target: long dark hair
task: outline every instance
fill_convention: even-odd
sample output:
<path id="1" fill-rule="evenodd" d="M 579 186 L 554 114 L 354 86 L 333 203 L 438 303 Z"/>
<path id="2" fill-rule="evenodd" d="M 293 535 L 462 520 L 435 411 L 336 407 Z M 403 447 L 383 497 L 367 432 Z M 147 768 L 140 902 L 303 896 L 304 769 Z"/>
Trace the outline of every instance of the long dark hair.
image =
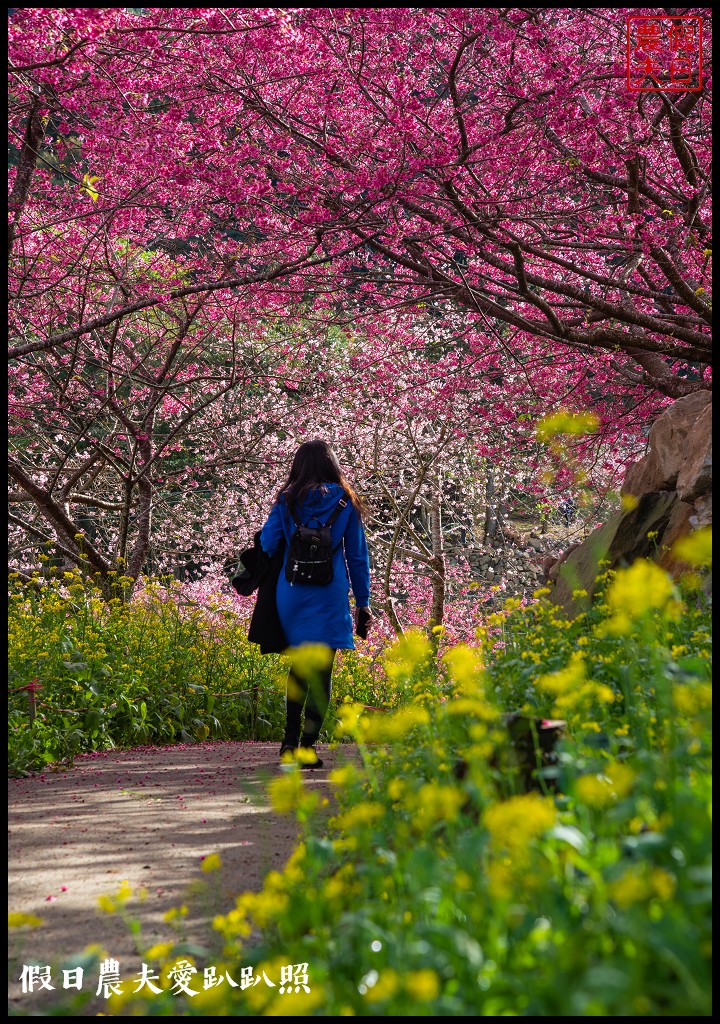
<path id="1" fill-rule="evenodd" d="M 308 495 L 311 490 L 320 488 L 329 483 L 337 483 L 343 488 L 360 516 L 364 510 L 364 503 L 343 474 L 336 456 L 328 444 L 323 439 L 314 439 L 300 444 L 294 456 L 289 475 L 276 496 L 276 501 L 283 497 L 291 514 Z"/>

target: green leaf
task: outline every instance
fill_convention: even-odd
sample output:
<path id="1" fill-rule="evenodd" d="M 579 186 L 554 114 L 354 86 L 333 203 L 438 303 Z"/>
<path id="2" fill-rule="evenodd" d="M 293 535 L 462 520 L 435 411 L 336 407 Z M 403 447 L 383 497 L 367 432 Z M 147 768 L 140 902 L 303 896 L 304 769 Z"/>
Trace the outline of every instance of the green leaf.
<path id="1" fill-rule="evenodd" d="M 588 849 L 588 841 L 584 834 L 578 829 L 572 826 L 559 824 L 552 828 L 548 834 L 553 837 L 571 846 L 580 853 L 586 853 Z"/>

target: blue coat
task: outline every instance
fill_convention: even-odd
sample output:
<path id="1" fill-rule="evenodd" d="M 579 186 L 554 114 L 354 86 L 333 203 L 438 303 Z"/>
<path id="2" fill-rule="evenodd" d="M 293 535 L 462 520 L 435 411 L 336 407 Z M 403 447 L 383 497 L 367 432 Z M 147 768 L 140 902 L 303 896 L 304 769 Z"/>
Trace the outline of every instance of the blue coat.
<path id="1" fill-rule="evenodd" d="M 334 555 L 334 579 L 327 585 L 291 584 L 286 580 L 284 563 L 280 572 L 276 593 L 278 614 L 289 646 L 294 647 L 306 643 L 322 643 L 334 649 L 354 649 L 354 626 L 349 603 L 349 590 L 351 585 L 357 607 L 370 606 L 370 573 L 367 543 L 361 519 L 349 501 L 331 528 L 333 546 L 337 548 Z M 295 525 L 282 498 L 273 507 L 260 535 L 260 546 L 272 558 L 283 537 L 286 543 L 286 554 Z M 329 483 L 312 491 L 306 500 L 295 509 L 297 517 L 303 525 L 313 516 L 325 524 L 343 494 L 341 485 Z"/>

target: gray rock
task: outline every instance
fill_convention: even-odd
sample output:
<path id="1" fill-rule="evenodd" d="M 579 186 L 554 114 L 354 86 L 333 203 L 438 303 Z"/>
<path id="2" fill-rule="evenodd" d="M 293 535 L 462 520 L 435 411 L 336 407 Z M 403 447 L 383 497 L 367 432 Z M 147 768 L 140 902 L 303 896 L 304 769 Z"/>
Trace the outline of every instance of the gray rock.
<path id="1" fill-rule="evenodd" d="M 693 529 L 699 529 L 712 524 L 712 494 L 709 493 L 696 499 L 694 503 L 695 513 L 690 516 L 689 522 Z"/>

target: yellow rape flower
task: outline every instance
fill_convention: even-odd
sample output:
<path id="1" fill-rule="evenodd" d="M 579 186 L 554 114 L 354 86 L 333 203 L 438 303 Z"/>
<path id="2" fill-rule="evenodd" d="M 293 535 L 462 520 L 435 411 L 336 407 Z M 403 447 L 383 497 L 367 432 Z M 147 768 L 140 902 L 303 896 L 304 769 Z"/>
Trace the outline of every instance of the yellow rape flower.
<path id="1" fill-rule="evenodd" d="M 679 560 L 695 566 L 710 566 L 712 562 L 712 528 L 708 526 L 679 539 L 672 547 L 672 555 Z"/>
<path id="2" fill-rule="evenodd" d="M 364 998 L 370 1003 L 379 1002 L 389 998 L 397 991 L 400 985 L 400 980 L 397 972 L 390 968 L 388 968 L 381 973 L 378 980 L 373 986 L 368 988 L 364 994 Z"/>
<path id="3" fill-rule="evenodd" d="M 651 894 L 651 890 L 646 873 L 645 868 L 633 865 L 626 870 L 622 876 L 608 885 L 608 896 L 624 910 L 636 903 L 647 900 Z"/>
<path id="4" fill-rule="evenodd" d="M 301 678 L 307 678 L 328 668 L 332 661 L 332 650 L 324 644 L 304 644 L 289 651 L 289 655 L 291 666 Z"/>
<path id="5" fill-rule="evenodd" d="M 352 765 L 348 764 L 331 771 L 328 776 L 328 781 L 340 787 L 346 786 L 358 778 L 358 774 L 357 769 Z"/>
<path id="6" fill-rule="evenodd" d="M 33 914 L 18 912 L 8 913 L 8 928 L 15 928 L 26 927 L 35 928 L 42 924 L 44 919 L 40 918 Z"/>
<path id="7" fill-rule="evenodd" d="M 120 885 L 117 892 L 114 896 L 103 894 L 98 897 L 97 903 L 99 908 L 102 912 L 110 914 L 114 913 L 122 908 L 132 895 L 132 889 L 128 880 L 123 880 Z"/>
<path id="8" fill-rule="evenodd" d="M 563 410 L 559 410 L 541 418 L 537 423 L 535 429 L 536 436 L 539 441 L 546 442 L 558 435 L 578 436 L 597 432 L 599 425 L 599 419 L 595 414 L 588 412 L 576 414 Z"/>
<path id="9" fill-rule="evenodd" d="M 287 893 L 266 887 L 258 894 L 245 894 L 241 901 L 248 914 L 259 928 L 265 928 L 270 922 L 279 918 L 287 908 L 289 901 Z"/>
<path id="10" fill-rule="evenodd" d="M 480 687 L 481 676 L 483 671 L 483 665 L 479 651 L 464 644 L 458 644 L 443 655 L 442 661 L 448 668 L 450 675 L 458 689 L 470 694 L 476 692 Z"/>
<path id="11" fill-rule="evenodd" d="M 226 1004 L 227 995 L 222 984 L 218 984 L 208 988 L 199 989 L 193 997 L 193 1006 L 196 1011 L 200 1009 L 205 1016 L 217 1016 L 228 1015 Z M 221 965 L 217 972 L 218 976 L 222 976 L 226 970 L 232 970 L 229 966 L 226 968 Z"/>
<path id="12" fill-rule="evenodd" d="M 181 905 L 183 906 L 171 908 L 163 914 L 163 920 L 169 923 L 171 923 L 188 915 L 188 909 L 186 905 Z"/>
<path id="13" fill-rule="evenodd" d="M 174 945 L 170 942 L 163 942 L 154 945 L 144 952 L 143 956 L 145 960 L 152 960 L 163 961 L 169 958 L 173 951 Z"/>
<path id="14" fill-rule="evenodd" d="M 440 980 L 437 974 L 434 970 L 428 968 L 409 972 L 405 975 L 404 982 L 404 986 L 407 991 L 416 997 L 422 1000 L 429 1001 L 435 999 L 438 995 L 440 991 Z"/>
<path id="15" fill-rule="evenodd" d="M 339 897 L 348 892 L 349 887 L 348 883 L 355 870 L 354 865 L 350 863 L 346 863 L 331 876 L 325 883 L 323 889 L 323 896 L 327 899 L 331 899 Z"/>
<path id="16" fill-rule="evenodd" d="M 376 716 L 372 732 L 374 738 L 378 741 L 390 741 L 403 738 L 414 727 L 428 724 L 431 717 L 425 708 L 414 705 L 409 705 L 392 714 Z"/>
<path id="17" fill-rule="evenodd" d="M 368 801 L 357 804 L 335 818 L 335 823 L 338 829 L 345 831 L 358 827 L 363 827 L 377 820 L 383 816 L 384 812 L 382 805 Z"/>
<path id="18" fill-rule="evenodd" d="M 647 865 L 632 865 L 624 872 L 622 876 L 609 884 L 608 891 L 610 898 L 622 908 L 626 909 L 636 903 L 645 902 L 650 899 L 668 900 L 674 895 L 676 887 L 676 879 L 671 873 L 660 867 L 647 868 Z"/>
<path id="19" fill-rule="evenodd" d="M 269 783 L 268 790 L 272 808 L 280 813 L 290 813 L 299 808 L 306 794 L 302 779 L 297 771 L 276 777 Z"/>
<path id="20" fill-rule="evenodd" d="M 655 896 L 661 900 L 668 900 L 674 895 L 677 883 L 675 878 L 671 873 L 660 867 L 655 867 L 650 870 L 649 877 L 651 887 Z"/>
<path id="21" fill-rule="evenodd" d="M 712 707 L 712 686 L 708 683 L 693 684 L 689 683 L 676 683 L 672 690 L 672 699 L 674 707 L 682 714 L 689 717 L 696 715 L 701 711 Z"/>
<path id="22" fill-rule="evenodd" d="M 218 853 L 212 853 L 202 859 L 201 866 L 201 870 L 207 873 L 215 871 L 219 869 L 221 865 L 221 859 Z"/>
<path id="23" fill-rule="evenodd" d="M 452 716 L 473 717 L 485 720 L 492 720 L 498 716 L 498 711 L 484 700 L 475 698 L 465 697 L 461 697 L 456 699 L 452 699 L 442 706 L 442 712 L 446 715 Z"/>
<path id="24" fill-rule="evenodd" d="M 264 1010 L 263 1015 L 268 1016 L 274 1015 L 292 1017 L 298 1015 L 313 1015 L 315 1009 L 322 1006 L 325 1001 L 324 988 L 313 985 L 308 993 L 303 990 L 299 992 L 287 992 L 279 996 Z"/>
<path id="25" fill-rule="evenodd" d="M 353 735 L 359 731 L 359 725 L 364 709 L 363 705 L 358 703 L 342 704 L 338 710 L 338 724 L 336 733 L 339 737 L 345 735 Z"/>
<path id="26" fill-rule="evenodd" d="M 305 843 L 301 841 L 294 849 L 287 860 L 285 870 L 287 874 L 288 869 L 294 868 L 298 866 L 306 859 L 307 853 L 307 848 Z"/>
<path id="27" fill-rule="evenodd" d="M 508 850 L 517 860 L 526 858 L 528 843 L 546 831 L 554 825 L 556 818 L 556 810 L 552 799 L 534 793 L 512 797 L 505 801 L 488 806 L 483 815 L 483 821 L 490 834 L 491 846 L 496 850 Z"/>
<path id="28" fill-rule="evenodd" d="M 584 803 L 593 808 L 603 808 L 625 797 L 630 791 L 636 774 L 625 765 L 619 762 L 615 762 L 606 768 L 602 774 L 580 776 L 575 783 L 575 794 Z"/>
<path id="29" fill-rule="evenodd" d="M 432 651 L 430 642 L 425 634 L 417 629 L 408 632 L 393 643 L 386 653 L 384 659 L 384 665 L 386 673 L 390 679 L 395 680 L 410 676 L 415 669 L 427 661 Z"/>
<path id="30" fill-rule="evenodd" d="M 239 936 L 245 938 L 251 934 L 252 928 L 247 919 L 247 909 L 238 897 L 236 908 L 230 911 L 225 915 L 216 915 L 213 919 L 213 928 L 222 934 L 226 940 L 235 939 Z"/>
<path id="31" fill-rule="evenodd" d="M 616 625 L 622 627 L 648 613 L 666 609 L 674 592 L 674 585 L 671 577 L 654 562 L 644 559 L 637 559 L 631 566 L 617 572 L 608 590 L 606 601 L 609 609 L 615 618 Z"/>
<path id="32" fill-rule="evenodd" d="M 501 900 L 508 900 L 512 898 L 515 882 L 519 876 L 520 872 L 518 868 L 524 867 L 524 863 L 514 865 L 510 857 L 503 857 L 494 860 L 488 865 L 486 873 L 489 892 L 495 898 Z"/>
<path id="33" fill-rule="evenodd" d="M 407 790 L 407 782 L 403 778 L 395 777 L 388 783 L 387 791 L 391 799 L 394 801 L 400 800 Z"/>
<path id="34" fill-rule="evenodd" d="M 569 663 L 565 668 L 556 672 L 540 676 L 537 681 L 538 687 L 556 695 L 562 695 L 574 690 L 586 678 L 586 671 L 583 656 L 580 652 L 574 652 L 571 656 Z"/>
<path id="35" fill-rule="evenodd" d="M 413 813 L 413 820 L 416 826 L 423 830 L 440 821 L 455 821 L 467 800 L 466 794 L 455 786 L 432 783 L 425 783 L 416 793 L 409 795 L 406 801 L 407 806 Z"/>

